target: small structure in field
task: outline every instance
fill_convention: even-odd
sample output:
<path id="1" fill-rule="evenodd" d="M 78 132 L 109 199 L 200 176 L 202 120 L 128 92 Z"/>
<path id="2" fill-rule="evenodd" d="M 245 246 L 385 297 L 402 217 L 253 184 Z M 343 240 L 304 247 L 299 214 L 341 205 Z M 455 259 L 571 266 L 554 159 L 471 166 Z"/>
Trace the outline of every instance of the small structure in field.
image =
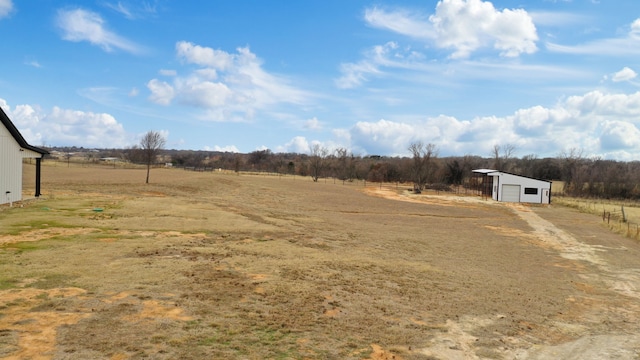
<path id="1" fill-rule="evenodd" d="M 11 121 L 4 111 L 0 107 L 0 204 L 10 203 L 22 200 L 22 181 L 23 171 L 22 165 L 25 158 L 36 158 L 35 193 L 36 197 L 40 196 L 41 161 L 43 156 L 49 151 L 29 145 L 25 140 Z"/>
<path id="2" fill-rule="evenodd" d="M 479 183 L 483 195 L 491 196 L 495 201 L 547 204 L 551 203 L 551 186 L 552 182 L 490 169 L 477 169 L 472 171 L 475 176 L 483 178 Z"/>

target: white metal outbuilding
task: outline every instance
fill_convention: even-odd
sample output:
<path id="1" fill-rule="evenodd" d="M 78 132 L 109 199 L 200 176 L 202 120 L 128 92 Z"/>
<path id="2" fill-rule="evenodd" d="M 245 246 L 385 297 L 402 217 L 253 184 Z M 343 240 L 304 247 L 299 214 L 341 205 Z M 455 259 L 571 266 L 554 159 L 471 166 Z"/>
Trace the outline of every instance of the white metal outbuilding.
<path id="1" fill-rule="evenodd" d="M 476 174 L 484 176 L 482 184 L 495 201 L 549 204 L 551 201 L 551 186 L 552 182 L 499 171 L 490 169 L 478 169 L 472 171 Z"/>
<path id="2" fill-rule="evenodd" d="M 48 151 L 29 145 L 22 136 L 3 110 L 0 107 L 0 204 L 10 203 L 22 200 L 22 169 L 23 159 L 28 158 L 36 158 L 36 163 L 35 196 L 40 196 L 41 159 Z"/>

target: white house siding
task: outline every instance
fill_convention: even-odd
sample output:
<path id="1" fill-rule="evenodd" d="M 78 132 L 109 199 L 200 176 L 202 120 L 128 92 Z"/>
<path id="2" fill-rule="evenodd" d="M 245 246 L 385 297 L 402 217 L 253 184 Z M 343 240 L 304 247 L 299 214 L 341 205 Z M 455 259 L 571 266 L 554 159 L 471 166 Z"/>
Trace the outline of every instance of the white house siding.
<path id="1" fill-rule="evenodd" d="M 551 184 L 551 182 L 544 181 L 501 172 L 495 172 L 487 174 L 493 177 L 493 200 L 513 202 L 517 201 L 525 203 L 548 203 Z M 511 190 L 514 190 L 516 186 L 519 186 L 519 200 L 515 200 L 515 194 L 511 194 Z M 507 194 L 503 191 L 507 188 Z M 532 193 L 534 188 L 536 194 Z"/>
<path id="2" fill-rule="evenodd" d="M 9 132 L 4 126 L 0 125 L 0 204 L 22 200 L 22 161 L 23 157 L 40 157 L 38 156 L 32 156 L 34 152 L 26 150 L 20 152 L 20 146 Z M 26 155 L 27 151 L 29 156 L 24 156 Z"/>

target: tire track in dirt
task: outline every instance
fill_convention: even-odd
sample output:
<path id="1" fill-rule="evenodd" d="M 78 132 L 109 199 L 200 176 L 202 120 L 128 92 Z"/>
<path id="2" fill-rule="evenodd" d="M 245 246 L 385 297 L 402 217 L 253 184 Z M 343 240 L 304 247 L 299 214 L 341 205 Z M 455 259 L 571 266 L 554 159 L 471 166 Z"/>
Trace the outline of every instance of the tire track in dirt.
<path id="1" fill-rule="evenodd" d="M 429 196 L 428 202 L 443 206 L 474 206 L 478 203 L 496 206 L 507 206 L 534 230 L 530 232 L 501 228 L 495 230 L 501 232 L 507 232 L 520 239 L 531 242 L 536 245 L 557 251 L 560 256 L 575 263 L 574 271 L 579 271 L 586 282 L 604 283 L 612 291 L 618 294 L 621 299 L 613 300 L 606 295 L 592 294 L 585 290 L 584 299 L 571 298 L 566 300 L 578 303 L 576 313 L 577 317 L 586 315 L 586 319 L 568 319 L 566 324 L 561 318 L 555 322 L 550 330 L 577 340 L 563 342 L 557 345 L 540 344 L 536 341 L 530 342 L 525 339 L 513 337 L 505 338 L 511 343 L 510 347 L 496 348 L 490 357 L 524 360 L 560 359 L 579 360 L 621 359 L 640 359 L 640 336 L 637 328 L 632 332 L 608 330 L 603 334 L 589 328 L 589 324 L 610 322 L 610 317 L 636 323 L 640 317 L 640 307 L 636 304 L 640 296 L 640 269 L 619 269 L 608 263 L 600 254 L 610 250 L 619 250 L 581 242 L 574 236 L 542 218 L 531 208 L 521 204 L 486 202 L 476 198 Z M 494 318 L 463 317 L 455 321 L 449 320 L 441 326 L 445 330 L 443 335 L 431 339 L 429 347 L 417 351 L 431 358 L 461 359 L 482 359 L 475 344 L 477 338 L 472 335 L 478 327 L 487 326 L 494 322 Z M 401 201 L 425 203 L 427 196 L 415 197 L 384 189 L 365 189 L 366 194 Z M 590 284 L 575 284 L 584 287 L 592 288 Z M 596 268 L 589 272 L 588 268 Z"/>
<path id="2" fill-rule="evenodd" d="M 605 323 L 610 321 L 610 317 L 630 319 L 635 323 L 640 316 L 640 308 L 636 304 L 640 297 L 640 292 L 636 284 L 640 284 L 640 269 L 617 268 L 605 260 L 600 254 L 609 250 L 618 250 L 599 245 L 590 245 L 580 241 L 573 235 L 557 227 L 552 223 L 536 214 L 534 210 L 521 204 L 506 204 L 533 229 L 531 235 L 544 246 L 556 250 L 562 258 L 593 266 L 578 266 L 584 279 L 589 283 L 603 283 L 612 291 L 620 295 L 620 299 L 600 298 L 596 295 L 586 294 L 580 305 L 588 312 L 585 317 L 590 323 Z M 582 333 L 579 339 L 553 346 L 537 345 L 526 351 L 513 356 L 517 359 L 547 359 L 551 358 L 585 360 L 608 359 L 638 359 L 640 355 L 640 335 L 624 333 L 591 334 L 588 327 L 559 323 L 555 324 L 560 328 L 564 327 Z M 580 299 L 567 299 L 578 303 Z M 581 286 L 591 286 L 586 283 Z M 596 271 L 587 270 L 596 268 Z"/>

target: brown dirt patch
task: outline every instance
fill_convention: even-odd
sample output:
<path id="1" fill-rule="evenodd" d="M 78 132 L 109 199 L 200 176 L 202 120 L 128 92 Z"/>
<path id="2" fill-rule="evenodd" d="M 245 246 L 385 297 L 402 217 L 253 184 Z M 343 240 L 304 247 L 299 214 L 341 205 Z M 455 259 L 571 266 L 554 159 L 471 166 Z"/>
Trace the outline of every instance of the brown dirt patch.
<path id="1" fill-rule="evenodd" d="M 85 235 L 96 231 L 96 229 L 86 228 L 61 228 L 51 227 L 51 228 L 32 230 L 23 232 L 18 235 L 0 235 L 0 245 L 10 244 L 20 242 L 33 242 L 60 236 L 72 236 Z"/>

